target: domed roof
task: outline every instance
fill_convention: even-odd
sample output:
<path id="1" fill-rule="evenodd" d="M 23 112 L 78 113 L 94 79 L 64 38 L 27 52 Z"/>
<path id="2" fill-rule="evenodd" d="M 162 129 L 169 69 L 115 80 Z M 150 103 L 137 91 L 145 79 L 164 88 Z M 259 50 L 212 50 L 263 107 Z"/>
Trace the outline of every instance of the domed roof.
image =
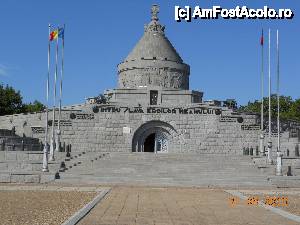
<path id="1" fill-rule="evenodd" d="M 118 88 L 128 88 L 132 89 L 141 88 L 160 88 L 189 90 L 189 80 L 190 68 L 188 64 L 185 64 L 168 39 L 165 35 L 164 31 L 165 27 L 158 22 L 157 14 L 159 10 L 158 5 L 153 5 L 151 11 L 152 17 L 150 23 L 146 25 L 144 34 L 126 59 L 118 65 Z"/>
<path id="2" fill-rule="evenodd" d="M 152 17 L 151 22 L 147 25 L 145 25 L 145 30 L 144 34 L 134 48 L 127 57 L 124 61 L 130 61 L 140 59 L 153 59 L 153 58 L 173 61 L 177 62 L 182 63 L 183 61 L 173 46 L 165 35 L 164 31 L 165 27 L 161 25 L 158 21 L 157 13 L 159 9 L 157 5 L 153 5 L 151 11 Z"/>

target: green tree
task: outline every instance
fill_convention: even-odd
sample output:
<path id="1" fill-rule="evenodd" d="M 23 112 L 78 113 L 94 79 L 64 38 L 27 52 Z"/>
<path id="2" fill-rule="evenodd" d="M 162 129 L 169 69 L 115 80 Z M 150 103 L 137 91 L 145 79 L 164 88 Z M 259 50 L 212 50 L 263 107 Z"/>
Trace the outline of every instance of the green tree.
<path id="1" fill-rule="evenodd" d="M 293 119 L 298 120 L 300 121 L 300 99 L 296 99 L 298 100 L 295 100 L 291 106 L 291 109 L 289 113 L 289 117 Z"/>
<path id="2" fill-rule="evenodd" d="M 294 101 L 293 100 L 290 96 L 280 96 L 279 98 L 280 110 L 280 118 L 286 120 L 299 120 L 300 122 L 300 99 L 298 99 Z M 240 112 L 247 112 L 260 114 L 261 112 L 261 101 L 255 100 L 254 102 L 250 102 L 245 106 L 240 106 L 239 109 Z M 271 94 L 271 116 L 276 118 L 277 116 L 277 95 L 273 94 L 272 96 Z M 269 98 L 265 97 L 263 101 L 264 101 L 264 116 L 267 117 L 269 112 Z"/>
<path id="3" fill-rule="evenodd" d="M 17 113 L 21 113 L 24 109 L 22 102 L 22 96 L 21 96 L 19 91 L 16 91 L 11 87 L 7 85 L 6 86 L 5 88 L 3 84 L 0 84 L 0 115 L 4 115 Z"/>
<path id="4" fill-rule="evenodd" d="M 2 84 L 0 84 L 0 116 L 5 115 L 7 115 L 21 113 L 33 112 L 42 111 L 45 107 L 43 104 L 38 101 L 34 101 L 33 103 L 25 104 L 22 101 L 22 97 L 20 93 L 20 91 L 16 91 L 13 87 L 7 85 L 5 86 Z"/>
<path id="5" fill-rule="evenodd" d="M 238 111 L 243 112 L 255 113 L 259 113 L 260 115 L 261 105 L 260 101 L 256 100 L 254 102 L 250 102 L 250 100 L 246 106 L 240 106 L 238 110 Z"/>
<path id="6" fill-rule="evenodd" d="M 40 102 L 36 100 L 32 103 L 26 104 L 24 104 L 25 112 L 37 112 L 41 111 L 45 109 L 45 106 Z"/>

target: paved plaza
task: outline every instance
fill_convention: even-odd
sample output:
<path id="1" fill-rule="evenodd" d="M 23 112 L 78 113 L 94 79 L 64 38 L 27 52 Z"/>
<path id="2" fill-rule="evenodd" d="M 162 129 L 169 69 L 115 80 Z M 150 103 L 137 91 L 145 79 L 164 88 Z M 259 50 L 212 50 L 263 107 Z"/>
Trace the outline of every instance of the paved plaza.
<path id="1" fill-rule="evenodd" d="M 173 225 L 190 225 L 194 224 L 209 225 L 242 225 L 246 224 L 257 225 L 273 224 L 282 225 L 291 225 L 300 223 L 285 218 L 261 207 L 252 205 L 247 205 L 247 203 L 242 201 L 234 206 L 231 205 L 229 199 L 233 196 L 220 189 L 175 188 L 155 188 L 133 187 L 115 187 L 89 214 L 78 224 L 83 225 L 110 225 L 114 224 L 131 225 L 135 224 L 138 225 L 156 224 Z"/>
<path id="2" fill-rule="evenodd" d="M 287 225 L 300 224 L 295 219 L 300 219 L 300 188 L 288 189 L 246 189 L 238 190 L 220 189 L 169 187 L 116 186 L 108 187 L 96 185 L 85 186 L 63 185 L 2 185 L 0 188 L 0 207 L 1 225 L 13 224 L 48 225 L 57 225 L 61 224 L 81 209 L 87 204 L 92 201 L 97 194 L 105 190 L 111 190 L 95 206 L 92 210 L 81 219 L 77 224 L 82 225 L 145 225 L 149 224 L 154 225 L 158 224 L 173 225 L 242 225 L 246 224 L 257 225 L 271 224 L 275 223 L 279 225 Z M 258 205 L 249 205 L 247 200 L 235 196 L 230 194 L 232 192 L 242 193 L 246 198 L 256 196 L 260 198 L 268 196 L 276 196 L 287 197 L 289 200 L 288 205 L 284 207 L 275 207 L 268 209 Z M 294 216 L 294 221 L 288 216 L 282 215 L 276 211 L 278 209 L 287 214 Z M 237 200 L 233 205 L 232 201 L 233 197 Z"/>

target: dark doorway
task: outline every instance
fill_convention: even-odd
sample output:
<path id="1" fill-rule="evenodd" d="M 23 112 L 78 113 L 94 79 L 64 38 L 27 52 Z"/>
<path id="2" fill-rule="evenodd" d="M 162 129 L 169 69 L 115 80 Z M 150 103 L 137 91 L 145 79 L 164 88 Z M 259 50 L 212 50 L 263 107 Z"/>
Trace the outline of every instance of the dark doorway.
<path id="1" fill-rule="evenodd" d="M 144 152 L 154 152 L 155 146 L 155 133 L 150 134 L 145 140 L 144 143 Z"/>

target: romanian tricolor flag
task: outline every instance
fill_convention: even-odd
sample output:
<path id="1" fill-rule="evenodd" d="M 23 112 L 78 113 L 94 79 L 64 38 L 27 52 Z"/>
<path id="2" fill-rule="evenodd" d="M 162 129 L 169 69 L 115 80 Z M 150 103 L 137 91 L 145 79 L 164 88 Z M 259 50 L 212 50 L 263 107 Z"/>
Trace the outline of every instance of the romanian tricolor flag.
<path id="1" fill-rule="evenodd" d="M 50 33 L 50 35 L 49 40 L 52 41 L 58 38 L 58 29 L 55 30 Z"/>

